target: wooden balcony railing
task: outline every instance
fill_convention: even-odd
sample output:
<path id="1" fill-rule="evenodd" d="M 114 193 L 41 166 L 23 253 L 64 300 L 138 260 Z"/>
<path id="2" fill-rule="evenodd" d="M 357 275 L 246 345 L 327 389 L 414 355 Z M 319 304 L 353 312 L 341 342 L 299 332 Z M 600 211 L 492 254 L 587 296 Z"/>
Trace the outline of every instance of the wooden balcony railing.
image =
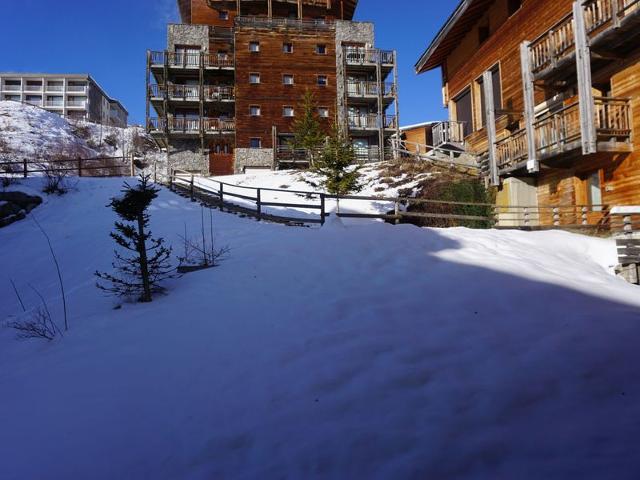
<path id="1" fill-rule="evenodd" d="M 581 135 L 579 103 L 575 102 L 558 111 L 546 114 L 534 122 L 535 146 L 539 159 L 544 159 L 581 148 Z M 598 141 L 628 143 L 631 139 L 631 118 L 630 101 L 627 99 L 596 97 L 595 102 L 595 124 Z M 511 168 L 526 160 L 528 156 L 527 132 L 523 129 L 496 143 L 497 163 L 499 169 Z"/>
<path id="2" fill-rule="evenodd" d="M 160 66 L 167 66 L 173 68 L 195 69 L 206 68 L 234 68 L 234 59 L 228 54 L 213 54 L 202 52 L 179 52 L 155 51 L 150 53 L 150 64 L 155 67 Z"/>
<path id="3" fill-rule="evenodd" d="M 212 118 L 206 117 L 201 118 L 179 117 L 174 117 L 170 118 L 148 118 L 147 129 L 152 132 L 163 132 L 167 130 L 171 133 L 193 134 L 206 133 L 230 133 L 235 131 L 235 119 Z"/>
<path id="4" fill-rule="evenodd" d="M 433 125 L 432 129 L 434 146 L 439 147 L 443 145 L 464 145 L 465 129 L 465 122 L 455 121 L 445 121 Z"/>
<path id="5" fill-rule="evenodd" d="M 374 65 L 378 63 L 385 65 L 394 65 L 394 55 L 393 51 L 374 49 L 369 49 L 358 47 L 347 47 L 345 50 L 345 57 L 347 65 Z"/>
<path id="6" fill-rule="evenodd" d="M 378 96 L 379 87 L 377 82 L 363 81 L 349 81 L 347 84 L 347 94 L 351 97 L 357 97 Z M 383 96 L 392 96 L 394 93 L 395 87 L 393 83 L 383 83 L 382 86 L 383 92 Z"/>
<path id="7" fill-rule="evenodd" d="M 572 12 L 550 29 L 531 43 L 529 49 L 530 58 L 532 71 L 535 75 L 555 66 L 559 60 L 575 52 L 575 24 Z M 640 0 L 586 0 L 583 4 L 583 12 L 587 35 L 590 39 L 608 28 L 616 28 L 625 17 L 640 10 Z"/>

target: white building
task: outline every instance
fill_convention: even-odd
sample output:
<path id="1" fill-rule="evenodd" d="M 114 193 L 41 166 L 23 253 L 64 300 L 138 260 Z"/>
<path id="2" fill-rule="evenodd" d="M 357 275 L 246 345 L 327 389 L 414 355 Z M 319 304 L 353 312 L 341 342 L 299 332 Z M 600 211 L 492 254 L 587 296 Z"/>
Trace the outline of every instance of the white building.
<path id="1" fill-rule="evenodd" d="M 91 76 L 86 74 L 4 73 L 0 71 L 0 100 L 16 101 L 36 106 L 69 118 L 81 119 L 112 126 L 127 127 L 128 113 L 119 101 L 110 98 Z"/>

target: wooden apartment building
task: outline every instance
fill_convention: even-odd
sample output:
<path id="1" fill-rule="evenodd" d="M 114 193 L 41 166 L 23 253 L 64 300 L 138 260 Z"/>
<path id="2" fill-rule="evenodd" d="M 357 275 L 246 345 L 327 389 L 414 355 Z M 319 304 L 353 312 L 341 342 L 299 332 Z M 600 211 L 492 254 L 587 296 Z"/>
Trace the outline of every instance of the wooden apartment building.
<path id="1" fill-rule="evenodd" d="M 449 120 L 433 126 L 434 137 L 439 143 L 460 148 L 479 155 L 490 183 L 499 187 L 498 204 L 523 206 L 566 204 L 591 206 L 591 212 L 602 211 L 600 205 L 640 205 L 640 155 L 633 136 L 640 131 L 640 0 L 462 0 L 416 65 L 417 72 L 422 73 L 440 67 L 442 72 L 444 103 L 449 112 Z"/>
<path id="2" fill-rule="evenodd" d="M 317 104 L 317 114 L 328 130 L 334 120 L 348 132 L 360 157 L 367 162 L 385 159 L 386 147 L 398 129 L 396 53 L 391 51 L 375 49 L 373 24 L 352 21 L 358 0 L 178 0 L 182 23 L 168 25 L 167 50 L 147 52 L 147 129 L 167 152 L 170 167 L 220 175 L 242 172 L 252 168 L 276 168 L 295 157 L 290 146 L 293 123 L 300 112 L 300 102 L 307 89 L 314 93 Z"/>

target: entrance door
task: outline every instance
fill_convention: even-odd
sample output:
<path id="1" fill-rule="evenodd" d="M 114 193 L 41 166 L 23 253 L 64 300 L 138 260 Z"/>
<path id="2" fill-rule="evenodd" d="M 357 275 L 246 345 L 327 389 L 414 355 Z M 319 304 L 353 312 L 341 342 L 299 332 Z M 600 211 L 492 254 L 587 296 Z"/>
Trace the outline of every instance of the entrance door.
<path id="1" fill-rule="evenodd" d="M 227 145 L 220 145 L 211 146 L 209 157 L 209 169 L 210 175 L 217 176 L 234 175 L 234 155 L 231 151 L 231 148 Z"/>

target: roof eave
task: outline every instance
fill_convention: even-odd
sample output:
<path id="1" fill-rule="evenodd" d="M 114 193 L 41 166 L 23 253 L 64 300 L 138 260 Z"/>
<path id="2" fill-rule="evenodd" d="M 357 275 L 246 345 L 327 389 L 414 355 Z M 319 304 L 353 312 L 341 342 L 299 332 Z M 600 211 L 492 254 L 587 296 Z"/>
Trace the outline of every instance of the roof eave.
<path id="1" fill-rule="evenodd" d="M 435 64 L 430 64 L 429 60 L 437 50 L 443 41 L 467 9 L 473 0 L 462 0 L 440 30 L 424 53 L 421 56 L 414 68 L 417 74 L 420 74 L 433 69 L 441 65 L 441 63 Z"/>

